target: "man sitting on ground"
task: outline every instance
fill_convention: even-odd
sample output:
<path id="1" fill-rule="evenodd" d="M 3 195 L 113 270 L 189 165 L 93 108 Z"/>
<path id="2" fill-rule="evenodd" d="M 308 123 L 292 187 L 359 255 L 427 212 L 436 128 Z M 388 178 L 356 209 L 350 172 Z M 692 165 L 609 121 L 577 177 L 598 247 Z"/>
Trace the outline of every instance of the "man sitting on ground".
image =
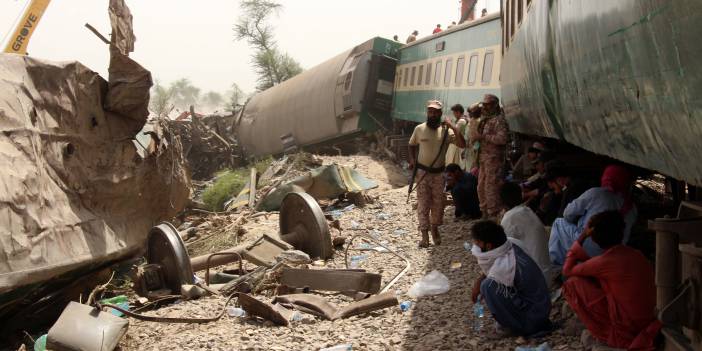
<path id="1" fill-rule="evenodd" d="M 477 193 L 477 178 L 473 175 L 462 170 L 459 165 L 453 163 L 446 166 L 445 170 L 447 185 L 451 192 L 455 208 L 455 217 L 457 220 L 462 219 L 471 219 L 480 218 L 481 215 Z"/>
<path id="2" fill-rule="evenodd" d="M 591 217 L 587 226 L 568 252 L 563 269 L 563 274 L 568 277 L 563 289 L 564 297 L 594 338 L 612 347 L 641 350 L 653 350 L 655 337 L 661 325 L 655 318 L 656 293 L 654 281 L 654 271 L 647 259 L 638 251 L 622 244 L 625 224 L 620 211 L 614 210 L 599 213 Z M 582 244 L 589 237 L 605 251 L 599 256 L 590 258 L 584 249 Z"/>
<path id="3" fill-rule="evenodd" d="M 472 295 L 472 299 L 474 303 L 478 301 L 479 295 L 483 297 L 488 308 L 498 323 L 497 334 L 508 335 L 532 336 L 550 330 L 551 326 L 549 315 L 551 304 L 549 293 L 543 274 L 536 263 L 518 246 L 508 241 L 503 228 L 494 222 L 487 220 L 482 220 L 474 223 L 471 229 L 474 244 L 471 252 L 476 258 L 483 274 L 474 284 Z"/>
<path id="4" fill-rule="evenodd" d="M 500 191 L 500 197 L 507 210 L 502 219 L 501 224 L 507 236 L 527 253 L 537 264 L 543 273 L 548 285 L 551 285 L 558 273 L 551 263 L 548 251 L 548 234 L 544 226 L 538 216 L 528 207 L 523 204 L 521 188 L 518 184 L 509 182 L 503 185 Z"/>

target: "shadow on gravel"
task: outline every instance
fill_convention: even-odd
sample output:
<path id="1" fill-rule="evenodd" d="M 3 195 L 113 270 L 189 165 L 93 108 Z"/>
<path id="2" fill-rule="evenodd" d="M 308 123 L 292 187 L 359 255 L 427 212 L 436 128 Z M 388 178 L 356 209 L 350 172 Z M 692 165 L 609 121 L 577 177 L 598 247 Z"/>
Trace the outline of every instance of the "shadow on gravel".
<path id="1" fill-rule="evenodd" d="M 431 246 L 428 250 L 429 254 L 424 267 L 416 267 L 425 274 L 437 270 L 447 276 L 450 282 L 450 288 L 447 293 L 435 296 L 422 297 L 413 303 L 411 314 L 411 326 L 403 337 L 402 350 L 456 350 L 483 349 L 477 346 L 480 342 L 478 338 L 472 335 L 472 304 L 470 300 L 470 292 L 474 280 L 479 274 L 478 268 L 469 252 L 464 249 L 463 244 L 468 238 L 469 221 L 454 222 L 452 213 L 454 207 L 447 207 L 445 220 L 442 228 L 442 244 L 438 246 Z M 417 241 L 419 235 L 415 232 L 411 240 Z"/>

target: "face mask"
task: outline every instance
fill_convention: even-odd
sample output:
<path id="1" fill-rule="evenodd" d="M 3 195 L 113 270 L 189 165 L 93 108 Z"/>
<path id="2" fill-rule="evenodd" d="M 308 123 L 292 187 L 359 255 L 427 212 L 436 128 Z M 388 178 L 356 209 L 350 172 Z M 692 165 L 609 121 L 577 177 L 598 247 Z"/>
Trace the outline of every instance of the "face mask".
<path id="1" fill-rule="evenodd" d="M 433 129 L 437 129 L 440 125 L 440 117 L 435 117 L 429 116 L 427 119 L 427 126 Z"/>

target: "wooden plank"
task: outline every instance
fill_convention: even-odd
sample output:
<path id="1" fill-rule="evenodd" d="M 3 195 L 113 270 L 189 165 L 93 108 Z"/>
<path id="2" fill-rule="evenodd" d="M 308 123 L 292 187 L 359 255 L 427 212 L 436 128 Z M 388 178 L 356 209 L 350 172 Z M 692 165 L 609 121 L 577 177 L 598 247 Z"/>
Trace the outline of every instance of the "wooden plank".
<path id="1" fill-rule="evenodd" d="M 308 287 L 313 290 L 332 291 L 356 291 L 370 293 L 374 294 L 379 292 L 381 287 L 381 275 L 374 273 L 360 272 L 345 270 L 326 270 L 285 268 L 282 272 L 281 283 L 291 287 Z"/>
<path id="2" fill-rule="evenodd" d="M 249 192 L 249 205 L 250 209 L 255 207 L 256 197 L 256 179 L 257 173 L 256 168 L 251 168 L 250 178 L 249 187 L 250 185 Z"/>

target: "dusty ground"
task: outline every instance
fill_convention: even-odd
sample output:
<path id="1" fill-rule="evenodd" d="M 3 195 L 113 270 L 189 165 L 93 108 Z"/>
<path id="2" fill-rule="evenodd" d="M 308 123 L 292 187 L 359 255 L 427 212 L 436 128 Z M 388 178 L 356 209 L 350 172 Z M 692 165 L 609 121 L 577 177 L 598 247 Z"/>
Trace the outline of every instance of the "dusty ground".
<path id="1" fill-rule="evenodd" d="M 468 224 L 464 222 L 455 223 L 449 206 L 443 228 L 444 244 L 424 251 L 416 248 L 416 215 L 410 204 L 406 204 L 406 182 L 401 170 L 390 163 L 377 161 L 367 156 L 324 157 L 325 163 L 335 162 L 353 166 L 363 174 L 379 183 L 380 187 L 369 192 L 377 201 L 365 207 L 346 212 L 340 220 L 344 235 L 350 236 L 363 232 L 375 234 L 392 248 L 409 258 L 413 266 L 390 290 L 397 292 L 399 301 L 412 301 L 411 309 L 404 313 L 398 308 L 390 308 L 369 314 L 331 322 L 306 315 L 304 320 L 292 323 L 291 327 L 279 327 L 251 319 L 226 316 L 216 322 L 202 325 L 192 324 L 161 324 L 131 320 L 129 330 L 121 345 L 124 350 L 159 350 L 172 349 L 213 350 L 314 350 L 340 344 L 351 343 L 354 350 L 512 350 L 521 345 L 537 345 L 545 341 L 555 350 L 581 350 L 579 338 L 565 335 L 559 330 L 543 340 L 528 340 L 510 338 L 494 341 L 488 340 L 485 336 L 492 326 L 490 321 L 481 333 L 473 331 L 472 305 L 469 301 L 470 288 L 478 272 L 473 259 L 463 247 Z M 219 313 L 224 303 L 224 298 L 207 297 L 203 299 L 175 304 L 150 313 L 163 316 L 205 317 Z M 406 295 L 411 285 L 429 272 L 436 269 L 448 276 L 452 286 L 447 294 L 413 300 Z M 403 262 L 387 253 L 366 253 L 370 257 L 359 267 L 383 274 L 383 285 L 403 268 Z M 261 217 L 247 224 L 245 240 L 251 239 L 261 233 L 277 233 L 277 214 L 266 217 Z M 344 268 L 343 251 L 337 251 L 333 259 L 326 263 L 327 268 Z M 554 307 L 552 314 L 554 321 L 560 321 L 561 300 Z M 343 305 L 349 299 L 342 296 L 330 296 L 335 303 Z M 351 229 L 353 221 L 361 225 L 358 229 Z M 389 219 L 382 219 L 381 213 L 389 215 Z"/>

